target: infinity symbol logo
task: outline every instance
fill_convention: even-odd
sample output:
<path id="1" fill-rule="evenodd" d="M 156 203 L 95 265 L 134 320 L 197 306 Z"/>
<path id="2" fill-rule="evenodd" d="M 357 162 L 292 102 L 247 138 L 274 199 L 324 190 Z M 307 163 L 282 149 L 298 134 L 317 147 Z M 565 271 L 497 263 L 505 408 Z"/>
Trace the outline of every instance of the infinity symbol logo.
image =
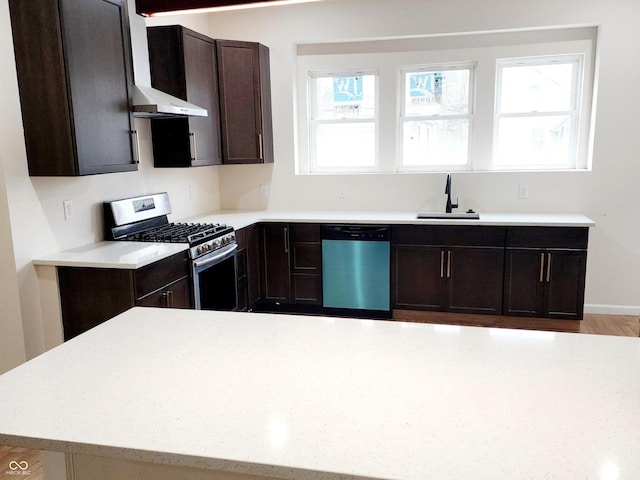
<path id="1" fill-rule="evenodd" d="M 19 462 L 15 461 L 11 461 L 9 464 L 9 468 L 12 470 L 17 470 L 19 469 L 23 471 L 27 470 L 29 465 L 26 461 Z"/>

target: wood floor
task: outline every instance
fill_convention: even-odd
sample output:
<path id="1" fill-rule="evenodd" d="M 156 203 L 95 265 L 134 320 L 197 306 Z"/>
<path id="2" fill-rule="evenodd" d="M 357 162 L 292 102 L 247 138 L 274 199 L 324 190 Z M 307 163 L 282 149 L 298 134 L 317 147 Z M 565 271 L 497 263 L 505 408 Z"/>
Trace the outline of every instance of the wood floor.
<path id="1" fill-rule="evenodd" d="M 12 479 L 14 480 L 18 478 L 30 480 L 39 480 L 43 479 L 43 472 L 40 453 L 41 452 L 20 447 L 0 446 L 0 479 L 4 480 Z"/>
<path id="2" fill-rule="evenodd" d="M 520 328 L 534 328 L 563 331 L 571 331 L 577 333 L 640 337 L 640 319 L 636 316 L 620 316 L 587 314 L 582 322 L 572 322 L 560 321 L 552 322 L 536 319 L 517 319 L 513 317 L 493 317 L 470 315 L 437 314 L 431 315 L 416 315 L 406 311 L 394 311 L 394 320 L 412 321 L 428 323 L 446 323 L 464 325 L 477 325 L 497 327 Z M 39 451 L 0 445 L 0 480 L 14 480 L 18 477 L 29 480 L 43 480 L 43 473 Z M 21 474 L 16 476 L 15 472 L 23 466 L 27 463 L 29 475 Z"/>
<path id="3" fill-rule="evenodd" d="M 556 331 L 565 332 L 622 336 L 640 336 L 640 320 L 638 316 L 632 315 L 622 316 L 618 315 L 586 314 L 582 321 L 563 320 L 483 315 L 470 315 L 446 313 L 402 310 L 393 310 L 393 320 L 426 323 L 432 323 L 474 326 L 497 327 Z"/>

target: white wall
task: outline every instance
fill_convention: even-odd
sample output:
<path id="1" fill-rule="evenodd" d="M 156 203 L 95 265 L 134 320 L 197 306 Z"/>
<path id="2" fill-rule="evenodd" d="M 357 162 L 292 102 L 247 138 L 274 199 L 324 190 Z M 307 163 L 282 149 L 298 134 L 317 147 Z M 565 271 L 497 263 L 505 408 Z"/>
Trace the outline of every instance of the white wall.
<path id="1" fill-rule="evenodd" d="M 174 212 L 170 219 L 178 220 L 220 208 L 218 169 L 214 167 L 203 167 L 192 169 L 154 169 L 152 163 L 150 125 L 148 120 L 136 118 L 136 128 L 140 131 L 141 161 L 138 172 L 120 173 L 72 178 L 36 177 L 28 176 L 8 6 L 6 1 L 0 3 L 0 63 L 3 67 L 3 73 L 0 77 L 1 104 L 0 115 L 0 154 L 3 170 L 0 174 L 0 242 L 0 372 L 20 362 L 25 355 L 29 358 L 45 350 L 37 275 L 31 259 L 50 253 L 92 243 L 103 239 L 102 214 L 102 201 L 161 191 L 169 192 Z M 69 220 L 64 219 L 62 202 L 67 199 L 73 201 L 73 217 Z M 193 185 L 195 194 L 191 200 L 189 192 Z M 10 343 L 16 347 L 5 349 L 5 342 Z M 23 327 L 25 341 L 21 340 Z M 6 202 L 2 201 L 6 191 Z"/>
<path id="2" fill-rule="evenodd" d="M 152 169 L 149 121 L 137 120 L 141 135 L 143 160 L 139 171 L 79 178 L 30 178 L 27 171 L 7 2 L 0 2 L 0 63 L 5 68 L 0 79 L 0 158 L 3 171 L 0 175 L 0 292 L 0 338 L 11 347 L 0 344 L 0 371 L 44 349 L 37 277 L 30 261 L 35 257 L 102 239 L 101 201 L 156 191 L 169 191 L 174 207 L 175 220 L 219 208 L 276 208 L 358 210 L 417 210 L 437 208 L 443 204 L 443 174 L 402 175 L 294 176 L 295 137 L 294 123 L 295 47 L 297 43 L 551 26 L 594 24 L 601 25 L 598 111 L 592 172 L 568 173 L 496 173 L 456 174 L 453 185 L 463 204 L 484 211 L 581 212 L 598 222 L 591 235 L 587 283 L 587 302 L 592 310 L 603 308 L 610 312 L 640 312 L 640 282 L 636 281 L 640 265 L 640 188 L 640 162 L 636 159 L 640 148 L 636 114 L 640 109 L 640 63 L 635 58 L 640 40 L 640 3 L 635 0 L 541 0 L 525 4 L 508 0 L 327 0 L 323 2 L 198 16 L 191 15 L 154 19 L 148 24 L 180 23 L 213 37 L 259 41 L 271 48 L 274 132 L 276 164 L 263 166 L 232 166 L 177 170 Z M 64 221 L 62 200 L 72 199 L 75 211 L 72 220 Z M 516 200 L 516 192 L 519 183 L 529 184 L 530 199 Z M 271 192 L 268 203 L 258 197 L 259 184 L 270 184 Z M 347 198 L 337 198 L 337 185 L 346 185 Z M 20 339 L 20 314 L 26 340 L 24 348 Z M 190 185 L 196 186 L 196 198 L 189 200 Z"/>
<path id="3" fill-rule="evenodd" d="M 636 0 L 543 0 L 527 3 L 504 0 L 477 1 L 473 0 L 327 0 L 322 2 L 271 8 L 209 14 L 209 33 L 212 37 L 259 41 L 270 47 L 275 151 L 276 162 L 273 166 L 225 168 L 220 171 L 222 203 L 225 208 L 258 208 L 262 206 L 257 193 L 259 183 L 271 183 L 269 209 L 418 210 L 444 208 L 444 174 L 398 175 L 294 176 L 295 140 L 294 130 L 295 44 L 303 42 L 325 42 L 338 40 L 576 25 L 596 25 L 600 26 L 597 117 L 594 140 L 593 171 L 564 173 L 469 173 L 454 175 L 454 189 L 464 208 L 471 207 L 479 211 L 578 212 L 591 217 L 598 225 L 591 231 L 588 264 L 586 300 L 588 310 L 615 313 L 640 313 L 640 247 L 640 169 L 637 113 L 640 109 L 640 63 L 636 58 L 640 37 L 640 3 Z M 517 200 L 518 184 L 528 184 L 530 196 L 527 200 Z M 338 198 L 337 185 L 346 186 L 347 198 Z"/>

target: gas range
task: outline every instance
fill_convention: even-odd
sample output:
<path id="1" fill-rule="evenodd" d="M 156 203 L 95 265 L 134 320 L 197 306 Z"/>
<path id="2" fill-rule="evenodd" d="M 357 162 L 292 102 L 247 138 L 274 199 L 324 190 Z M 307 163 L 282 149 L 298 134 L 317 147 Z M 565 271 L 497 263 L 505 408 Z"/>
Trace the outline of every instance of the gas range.
<path id="1" fill-rule="evenodd" d="M 189 244 L 189 255 L 193 260 L 236 243 L 234 227 L 223 224 L 199 223 L 169 223 L 168 216 L 172 211 L 167 192 L 123 199 L 103 203 L 106 238 L 110 240 L 119 240 L 149 242 L 184 243 Z"/>

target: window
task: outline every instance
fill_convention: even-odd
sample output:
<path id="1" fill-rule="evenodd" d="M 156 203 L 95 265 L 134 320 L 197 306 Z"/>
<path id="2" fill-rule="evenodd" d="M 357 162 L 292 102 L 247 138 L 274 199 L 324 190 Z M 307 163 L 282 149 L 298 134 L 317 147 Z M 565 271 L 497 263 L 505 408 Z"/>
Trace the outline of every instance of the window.
<path id="1" fill-rule="evenodd" d="M 348 72 L 337 74 L 310 74 L 310 97 L 311 111 L 310 134 L 311 156 L 311 172 L 362 171 L 371 171 L 376 169 L 377 163 L 377 101 L 376 74 L 371 72 Z"/>
<path id="2" fill-rule="evenodd" d="M 504 169 L 563 169 L 576 167 L 576 151 L 579 121 L 578 113 L 580 81 L 582 77 L 582 57 L 573 55 L 561 57 L 521 58 L 517 59 L 497 60 L 497 86 L 494 134 L 494 165 Z"/>
<path id="3" fill-rule="evenodd" d="M 593 145 L 594 112 L 591 104 L 595 98 L 597 26 L 410 37 L 298 44 L 296 61 L 297 79 L 294 89 L 297 114 L 295 174 L 403 173 L 457 171 L 471 172 L 581 170 L 590 170 Z"/>
<path id="4" fill-rule="evenodd" d="M 472 98 L 473 70 L 471 66 L 456 65 L 445 67 L 410 67 L 401 70 L 402 87 L 400 115 L 401 141 L 400 170 L 420 169 L 441 170 L 467 169 L 469 165 L 469 143 L 472 121 Z"/>

